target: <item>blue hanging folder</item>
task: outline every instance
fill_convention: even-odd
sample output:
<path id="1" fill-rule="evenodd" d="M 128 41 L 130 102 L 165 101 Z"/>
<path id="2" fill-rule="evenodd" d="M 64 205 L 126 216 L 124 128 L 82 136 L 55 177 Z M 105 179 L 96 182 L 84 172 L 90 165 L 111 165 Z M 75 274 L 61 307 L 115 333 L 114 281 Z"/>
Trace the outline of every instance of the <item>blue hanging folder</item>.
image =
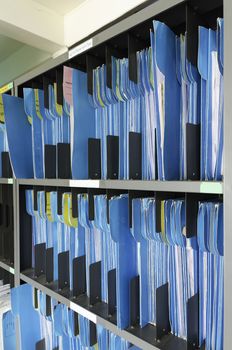
<path id="1" fill-rule="evenodd" d="M 223 230 L 223 203 L 201 202 L 199 204 L 197 228 L 197 236 L 199 247 L 199 311 L 199 323 L 200 327 L 199 340 L 200 344 L 205 343 L 207 348 L 218 350 L 223 349 L 223 327 L 224 301 L 223 297 L 224 289 L 224 283 Z"/>
<path id="2" fill-rule="evenodd" d="M 109 202 L 110 226 L 110 230 L 112 238 L 116 243 L 116 293 L 117 315 L 117 324 L 120 329 L 126 329 L 130 324 L 130 303 L 129 292 L 130 282 L 132 278 L 138 276 L 137 270 L 136 243 L 130 232 L 129 223 L 128 200 L 128 195 L 122 195 L 122 196 L 113 198 Z"/>
<path id="3" fill-rule="evenodd" d="M 4 111 L 7 134 L 11 163 L 13 168 L 14 174 L 16 178 L 34 178 L 33 166 L 32 145 L 32 141 L 31 126 L 25 113 L 24 108 L 24 103 L 23 99 L 16 97 L 4 94 L 3 97 Z"/>
<path id="4" fill-rule="evenodd" d="M 15 318 L 11 310 L 3 314 L 2 322 L 3 338 L 4 350 L 15 350 L 16 348 L 16 337 L 15 322 Z"/>
<path id="5" fill-rule="evenodd" d="M 142 227 L 141 226 L 141 207 L 142 203 L 141 199 L 134 199 L 132 202 L 132 229 L 131 231 L 134 238 L 137 243 L 138 248 L 139 252 L 138 262 L 140 274 L 140 326 L 143 327 L 149 322 L 148 299 L 149 299 L 148 292 L 148 261 L 147 257 L 148 249 L 147 250 L 148 243 L 141 232 Z"/>
<path id="6" fill-rule="evenodd" d="M 23 88 L 24 98 L 24 105 L 25 113 L 32 118 L 32 140 L 33 162 L 34 172 L 35 178 L 44 178 L 44 142 L 43 118 L 39 110 L 39 106 L 36 106 L 36 93 L 38 96 L 38 104 L 39 102 L 39 94 L 38 90 L 36 90 L 29 88 Z"/>
<path id="7" fill-rule="evenodd" d="M 20 328 L 20 339 L 21 349 L 35 349 L 36 342 L 37 342 L 41 339 L 39 313 L 34 309 L 33 304 L 33 291 L 31 285 L 25 284 L 11 290 L 11 300 L 12 310 L 13 314 L 19 318 Z"/>
<path id="8" fill-rule="evenodd" d="M 94 109 L 91 105 L 89 99 L 87 87 L 87 74 L 79 70 L 73 69 L 73 78 L 72 82 L 73 94 L 74 97 L 73 101 L 74 111 L 74 142 L 72 160 L 72 174 L 74 179 L 88 179 L 88 138 L 95 138 L 95 122 Z"/>
<path id="9" fill-rule="evenodd" d="M 153 64 L 155 99 L 157 107 L 157 151 L 158 173 L 158 180 L 178 180 L 180 176 L 179 166 L 180 162 L 180 88 L 176 73 L 176 39 L 175 35 L 165 24 L 158 21 L 153 22 L 154 33 L 150 32 L 151 38 L 151 43 L 153 59 Z"/>
<path id="10" fill-rule="evenodd" d="M 223 23 L 218 19 L 218 32 L 203 27 L 199 27 L 199 39 L 198 62 L 198 67 L 201 77 L 201 179 L 206 180 L 221 180 L 223 175 L 223 168 L 222 164 L 223 160 L 223 94 L 223 56 L 222 51 L 223 43 Z"/>
<path id="11" fill-rule="evenodd" d="M 101 282 L 102 301 L 108 303 L 109 292 L 108 289 L 108 272 L 116 268 L 116 245 L 111 236 L 110 231 L 110 227 L 107 221 L 107 195 L 96 195 L 94 198 L 94 207 L 95 211 L 94 226 L 100 231 L 101 235 L 101 247 L 102 253 L 101 270 L 101 274 L 102 284 Z"/>

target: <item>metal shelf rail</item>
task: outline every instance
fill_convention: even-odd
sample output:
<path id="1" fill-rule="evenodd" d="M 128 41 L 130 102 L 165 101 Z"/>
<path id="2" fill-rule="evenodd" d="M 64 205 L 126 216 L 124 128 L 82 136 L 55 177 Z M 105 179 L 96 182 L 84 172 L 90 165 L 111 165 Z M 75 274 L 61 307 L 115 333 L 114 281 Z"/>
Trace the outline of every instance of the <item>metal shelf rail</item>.
<path id="1" fill-rule="evenodd" d="M 51 179 L 42 179 L 38 180 L 34 179 L 19 179 L 18 181 L 19 185 L 46 186 L 66 187 L 87 188 L 112 189 L 130 190 L 153 191 L 181 192 L 194 193 L 217 194 L 223 194 L 223 182 L 203 181 L 161 181 L 133 180 L 73 180 Z"/>

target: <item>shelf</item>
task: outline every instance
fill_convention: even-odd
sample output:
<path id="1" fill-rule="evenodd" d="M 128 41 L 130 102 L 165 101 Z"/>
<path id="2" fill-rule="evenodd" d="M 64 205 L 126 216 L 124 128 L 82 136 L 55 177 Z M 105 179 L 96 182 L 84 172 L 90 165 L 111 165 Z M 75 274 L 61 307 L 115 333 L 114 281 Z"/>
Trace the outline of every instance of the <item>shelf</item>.
<path id="1" fill-rule="evenodd" d="M 16 273 L 15 272 L 13 265 L 14 264 L 10 264 L 7 260 L 3 261 L 5 260 L 0 260 L 0 268 L 1 268 L 11 273 L 12 274 Z"/>
<path id="2" fill-rule="evenodd" d="M 176 349 L 181 350 L 186 350 L 187 346 L 186 341 L 171 334 L 166 335 L 160 341 L 155 341 L 156 327 L 150 324 L 143 328 L 135 327 L 124 330 L 120 330 L 115 323 L 115 318 L 109 319 L 107 311 L 107 304 L 103 302 L 100 302 L 93 306 L 89 306 L 89 300 L 86 295 L 82 295 L 76 298 L 72 297 L 69 289 L 59 290 L 56 282 L 48 284 L 45 279 L 45 276 L 41 276 L 37 278 L 34 275 L 33 269 L 29 269 L 20 274 L 20 279 L 37 289 L 40 290 L 50 297 L 67 306 L 72 310 L 88 319 L 94 323 L 101 326 L 115 334 L 123 338 L 132 344 L 142 349 L 151 350 L 161 349 L 170 350 Z"/>
<path id="3" fill-rule="evenodd" d="M 0 178 L 0 184 L 13 184 L 14 180 L 13 178 Z"/>
<path id="4" fill-rule="evenodd" d="M 18 181 L 19 185 L 46 186 L 65 187 L 88 188 L 110 189 L 135 190 L 154 191 L 177 192 L 198 193 L 219 194 L 223 194 L 223 182 L 209 181 L 175 181 L 133 180 L 79 180 L 45 179 L 19 179 Z"/>

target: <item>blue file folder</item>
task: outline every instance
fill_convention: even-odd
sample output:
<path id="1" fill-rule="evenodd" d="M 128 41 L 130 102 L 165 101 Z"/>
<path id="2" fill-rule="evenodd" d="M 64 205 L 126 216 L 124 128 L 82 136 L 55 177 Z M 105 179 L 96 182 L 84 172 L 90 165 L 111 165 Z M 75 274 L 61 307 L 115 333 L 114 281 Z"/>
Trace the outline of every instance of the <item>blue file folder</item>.
<path id="1" fill-rule="evenodd" d="M 78 70 L 73 69 L 73 77 L 72 84 L 73 92 L 74 100 L 73 98 L 74 118 L 74 140 L 72 160 L 72 175 L 74 179 L 88 179 L 88 138 L 92 138 L 95 137 L 95 127 L 94 108 L 90 105 L 87 89 L 87 74 Z"/>
<path id="2" fill-rule="evenodd" d="M 31 286 L 25 284 L 11 290 L 11 299 L 12 311 L 15 317 L 17 316 L 19 318 L 20 326 L 20 350 L 27 349 L 35 349 L 36 342 L 41 339 L 40 332 L 40 325 L 39 316 L 38 312 L 34 309 L 32 299 L 33 294 Z"/>
<path id="3" fill-rule="evenodd" d="M 112 238 L 116 243 L 116 291 L 117 313 L 117 324 L 120 329 L 123 329 L 129 327 L 130 317 L 130 305 L 129 292 L 130 280 L 134 277 L 138 275 L 136 253 L 136 243 L 130 232 L 129 226 L 128 199 L 128 195 L 122 195 L 119 197 L 115 197 L 110 200 L 109 204 L 110 226 L 110 230 Z M 128 256 L 130 262 L 128 265 Z"/>
<path id="4" fill-rule="evenodd" d="M 34 174 L 33 169 L 32 144 L 31 126 L 24 111 L 24 103 L 23 99 L 16 97 L 8 95 L 3 95 L 4 110 L 8 142 L 11 162 L 13 168 L 14 174 L 17 178 L 33 178 Z"/>
<path id="5" fill-rule="evenodd" d="M 44 178 L 44 137 L 43 122 L 43 118 L 40 112 L 39 103 L 39 93 L 38 89 L 24 88 L 23 93 L 24 91 L 24 107 L 26 115 L 31 117 L 32 124 L 31 128 L 32 136 L 32 142 L 33 162 L 34 174 L 35 178 Z"/>
<path id="6" fill-rule="evenodd" d="M 154 86 L 155 94 L 155 101 L 157 108 L 157 149 L 158 179 L 161 180 L 177 180 L 180 176 L 179 166 L 180 160 L 180 155 L 179 151 L 180 147 L 180 86 L 177 79 L 176 70 L 176 42 L 174 33 L 163 23 L 157 21 L 153 22 L 154 33 L 151 32 L 151 43 L 153 59 Z"/>

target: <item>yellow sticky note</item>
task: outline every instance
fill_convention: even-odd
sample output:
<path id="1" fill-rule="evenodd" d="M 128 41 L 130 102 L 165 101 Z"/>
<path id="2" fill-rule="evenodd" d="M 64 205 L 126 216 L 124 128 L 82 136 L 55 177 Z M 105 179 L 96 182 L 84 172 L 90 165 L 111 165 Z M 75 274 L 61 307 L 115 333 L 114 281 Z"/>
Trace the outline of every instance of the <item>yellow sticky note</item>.
<path id="1" fill-rule="evenodd" d="M 40 119 L 42 120 L 43 118 L 40 112 L 40 108 L 39 97 L 38 89 L 35 89 L 34 91 L 35 97 L 35 101 L 36 113 L 39 118 Z"/>
<path id="2" fill-rule="evenodd" d="M 0 95 L 0 121 L 1 123 L 5 123 L 4 110 L 3 102 L 2 95 L 1 93 Z"/>
<path id="3" fill-rule="evenodd" d="M 48 221 L 52 222 L 54 221 L 53 219 L 51 207 L 51 194 L 50 192 L 46 192 L 46 213 L 48 220 Z"/>
<path id="4" fill-rule="evenodd" d="M 27 116 L 28 121 L 31 126 L 32 124 L 32 117 L 31 116 Z"/>
<path id="5" fill-rule="evenodd" d="M 2 94 L 12 89 L 13 87 L 13 82 L 11 82 L 5 85 L 0 88 L 0 94 Z"/>
<path id="6" fill-rule="evenodd" d="M 166 238 L 165 227 L 165 201 L 161 201 L 161 234 L 164 242 L 167 242 Z"/>
<path id="7" fill-rule="evenodd" d="M 102 107 L 106 107 L 105 106 L 102 100 L 100 92 L 100 79 L 99 74 L 99 70 L 98 68 L 96 73 L 97 79 L 97 93 L 99 102 Z"/>
<path id="8" fill-rule="evenodd" d="M 63 211 L 64 223 L 69 226 L 70 226 L 69 215 L 69 207 L 68 203 L 69 195 L 68 193 L 64 193 L 63 196 Z"/>
<path id="9" fill-rule="evenodd" d="M 63 212 L 64 220 L 65 224 L 69 226 L 74 227 L 76 228 L 78 224 L 77 218 L 73 218 L 72 213 L 72 198 L 70 193 L 65 193 L 63 198 L 63 202 L 64 214 Z"/>

